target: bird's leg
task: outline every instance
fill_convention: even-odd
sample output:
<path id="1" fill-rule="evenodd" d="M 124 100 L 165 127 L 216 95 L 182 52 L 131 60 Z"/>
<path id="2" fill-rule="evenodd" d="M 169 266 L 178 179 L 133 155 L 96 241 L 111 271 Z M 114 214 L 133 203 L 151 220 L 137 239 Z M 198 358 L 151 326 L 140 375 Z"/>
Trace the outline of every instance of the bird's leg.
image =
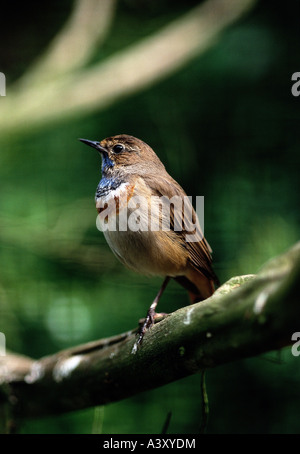
<path id="1" fill-rule="evenodd" d="M 171 278 L 167 276 L 163 282 L 163 283 L 158 293 L 152 303 L 147 313 L 147 315 L 139 331 L 139 335 L 138 339 L 135 343 L 132 352 L 135 353 L 139 345 L 141 345 L 145 333 L 154 323 L 154 321 L 157 315 L 161 315 L 160 314 L 156 314 L 155 310 L 160 299 L 170 279 Z"/>

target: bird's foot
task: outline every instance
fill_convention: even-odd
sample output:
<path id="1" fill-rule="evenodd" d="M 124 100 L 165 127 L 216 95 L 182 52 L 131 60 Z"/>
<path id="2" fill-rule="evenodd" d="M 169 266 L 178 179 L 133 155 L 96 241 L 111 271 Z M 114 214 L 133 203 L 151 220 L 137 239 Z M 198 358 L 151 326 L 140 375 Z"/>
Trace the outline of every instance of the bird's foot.
<path id="1" fill-rule="evenodd" d="M 149 327 L 149 329 L 152 325 L 157 323 L 164 319 L 165 317 L 169 315 L 169 314 L 163 312 L 159 313 L 152 311 L 152 323 Z M 146 323 L 149 311 L 148 310 L 147 317 L 145 318 L 141 318 L 138 323 L 139 325 L 139 333 L 142 329 L 142 328 L 144 325 Z"/>
<path id="2" fill-rule="evenodd" d="M 156 313 L 155 310 L 150 307 L 150 309 L 148 310 L 146 318 L 140 319 L 139 321 L 139 325 L 138 338 L 133 347 L 132 352 L 134 354 L 135 354 L 142 343 L 145 334 L 147 330 L 151 328 L 154 324 L 160 321 L 165 318 L 168 314 L 164 313 Z"/>

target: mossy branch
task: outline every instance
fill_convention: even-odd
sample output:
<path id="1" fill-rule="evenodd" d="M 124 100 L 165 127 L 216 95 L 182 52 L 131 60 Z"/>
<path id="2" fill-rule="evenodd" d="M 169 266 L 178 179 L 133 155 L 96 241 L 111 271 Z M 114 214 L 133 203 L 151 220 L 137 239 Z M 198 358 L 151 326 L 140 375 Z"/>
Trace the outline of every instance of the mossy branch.
<path id="1" fill-rule="evenodd" d="M 225 284 L 210 298 L 194 305 L 182 308 L 171 314 L 158 323 L 147 332 L 142 345 L 136 354 L 132 354 L 132 349 L 135 339 L 135 330 L 113 337 L 78 346 L 35 361 L 28 358 L 10 354 L 3 358 L 0 377 L 2 402 L 9 403 L 13 406 L 15 415 L 26 417 L 35 417 L 61 413 L 109 403 L 123 399 L 143 391 L 149 390 L 203 370 L 232 361 L 257 355 L 289 345 L 293 333 L 299 330 L 300 306 L 299 302 L 300 286 L 300 243 L 297 243 L 291 250 L 268 263 L 256 276 L 243 276 L 232 278 Z"/>

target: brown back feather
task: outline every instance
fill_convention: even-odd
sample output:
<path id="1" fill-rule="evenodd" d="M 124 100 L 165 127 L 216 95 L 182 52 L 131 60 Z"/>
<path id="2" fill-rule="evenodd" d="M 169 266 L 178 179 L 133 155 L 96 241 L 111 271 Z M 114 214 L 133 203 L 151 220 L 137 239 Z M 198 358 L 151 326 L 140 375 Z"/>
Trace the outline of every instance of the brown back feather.
<path id="1" fill-rule="evenodd" d="M 176 219 L 173 206 L 171 204 L 170 215 L 171 215 L 170 224 L 171 229 L 178 235 L 183 246 L 187 249 L 189 256 L 189 260 L 192 266 L 199 270 L 204 275 L 209 279 L 211 279 L 217 283 L 218 279 L 213 271 L 212 266 L 211 248 L 201 232 L 200 225 L 194 209 L 189 201 L 185 204 L 185 224 L 182 225 L 182 219 Z M 160 197 L 165 196 L 170 199 L 176 195 L 182 198 L 187 195 L 186 194 L 179 184 L 166 172 L 164 175 L 145 175 L 143 176 L 146 182 L 152 191 L 152 194 Z M 189 221 L 191 218 L 194 225 L 197 221 L 198 227 L 197 232 L 195 232 L 196 237 L 196 241 L 190 242 L 186 241 L 186 235 L 191 233 L 191 228 L 184 228 L 189 226 Z M 183 230 L 179 231 L 174 230 L 179 222 Z"/>

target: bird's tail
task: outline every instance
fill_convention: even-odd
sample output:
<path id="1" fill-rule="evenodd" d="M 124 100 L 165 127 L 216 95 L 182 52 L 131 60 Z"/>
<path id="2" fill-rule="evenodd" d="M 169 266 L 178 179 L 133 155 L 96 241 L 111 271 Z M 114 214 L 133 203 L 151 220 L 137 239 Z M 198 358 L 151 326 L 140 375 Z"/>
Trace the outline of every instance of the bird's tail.
<path id="1" fill-rule="evenodd" d="M 213 279 L 206 276 L 197 269 L 192 267 L 185 276 L 179 276 L 175 278 L 176 281 L 188 290 L 190 300 L 192 304 L 206 299 L 210 297 L 214 293 L 215 289 L 215 285 L 218 285 L 218 281 L 217 276 Z"/>

